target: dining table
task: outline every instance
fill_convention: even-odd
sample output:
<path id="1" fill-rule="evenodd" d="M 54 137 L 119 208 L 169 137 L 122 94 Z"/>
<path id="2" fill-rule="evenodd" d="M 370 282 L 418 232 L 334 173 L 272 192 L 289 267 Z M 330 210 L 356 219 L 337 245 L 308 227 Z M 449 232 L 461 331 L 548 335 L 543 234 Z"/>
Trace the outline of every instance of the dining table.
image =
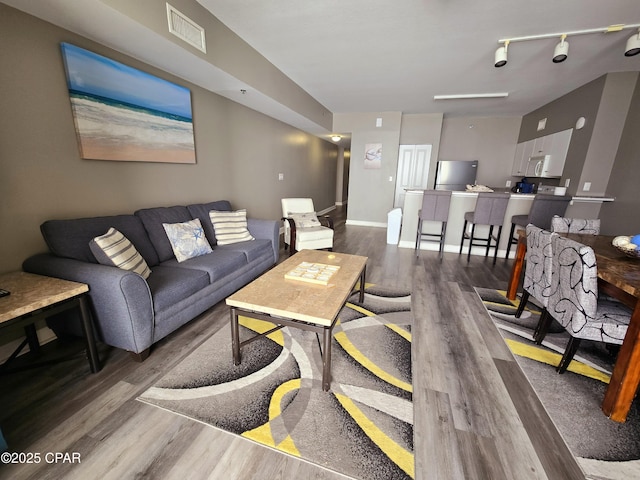
<path id="1" fill-rule="evenodd" d="M 612 242 L 615 237 L 606 235 L 562 234 L 578 242 L 593 248 L 596 258 L 599 291 L 614 298 L 629 307 L 632 311 L 628 329 L 616 359 L 610 381 L 607 387 L 601 407 L 603 412 L 612 420 L 619 422 L 625 422 L 640 383 L 640 300 L 640 258 L 628 256 L 613 246 Z M 507 289 L 507 298 L 515 301 L 524 268 L 526 251 L 526 233 L 522 229 L 518 235 L 516 255 Z"/>

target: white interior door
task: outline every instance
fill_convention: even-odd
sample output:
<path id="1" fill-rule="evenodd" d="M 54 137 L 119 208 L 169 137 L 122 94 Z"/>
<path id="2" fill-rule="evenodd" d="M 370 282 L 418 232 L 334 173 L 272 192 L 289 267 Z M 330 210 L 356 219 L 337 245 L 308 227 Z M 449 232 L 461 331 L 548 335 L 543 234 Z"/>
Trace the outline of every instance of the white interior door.
<path id="1" fill-rule="evenodd" d="M 429 168 L 430 164 L 432 145 L 400 145 L 399 150 L 399 154 L 394 203 L 394 208 L 399 207 L 403 208 L 406 189 L 417 189 L 422 190 L 427 189 Z"/>

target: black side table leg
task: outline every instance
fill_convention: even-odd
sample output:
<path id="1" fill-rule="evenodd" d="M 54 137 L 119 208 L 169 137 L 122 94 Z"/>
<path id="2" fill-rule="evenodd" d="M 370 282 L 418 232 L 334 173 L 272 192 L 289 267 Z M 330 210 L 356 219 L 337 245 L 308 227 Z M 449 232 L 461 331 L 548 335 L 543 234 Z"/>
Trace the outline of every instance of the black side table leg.
<path id="1" fill-rule="evenodd" d="M 97 373 L 101 368 L 95 337 L 91 313 L 86 295 L 83 295 L 78 298 L 81 315 L 81 320 L 82 328 L 85 339 L 88 359 L 92 373 Z"/>

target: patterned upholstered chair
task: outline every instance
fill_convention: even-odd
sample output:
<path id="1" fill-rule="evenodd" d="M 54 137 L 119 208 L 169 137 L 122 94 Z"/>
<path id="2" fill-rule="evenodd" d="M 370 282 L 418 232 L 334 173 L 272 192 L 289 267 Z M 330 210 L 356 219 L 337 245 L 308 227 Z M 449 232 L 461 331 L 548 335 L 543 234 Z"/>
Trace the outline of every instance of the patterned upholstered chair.
<path id="1" fill-rule="evenodd" d="M 551 230 L 551 221 L 554 216 L 563 216 L 572 198 L 571 196 L 559 196 L 547 194 L 537 194 L 534 198 L 529 213 L 521 215 L 515 215 L 511 217 L 511 225 L 505 258 L 509 257 L 510 250 L 512 245 L 518 243 L 518 238 L 515 234 L 516 226 L 526 227 L 529 223 L 548 231 Z"/>
<path id="2" fill-rule="evenodd" d="M 622 345 L 630 321 L 631 311 L 619 302 L 612 301 L 598 298 L 597 273 L 596 257 L 593 248 L 559 235 L 553 238 L 553 267 L 552 290 L 548 304 L 548 313 L 560 323 L 571 336 L 562 358 L 557 368 L 558 373 L 563 373 L 569 365 L 582 339 Z"/>
<path id="3" fill-rule="evenodd" d="M 281 202 L 283 214 L 285 249 L 289 248 L 291 256 L 297 251 L 307 249 L 325 249 L 332 250 L 334 237 L 333 222 L 331 218 L 327 216 L 318 217 L 315 211 L 312 198 L 283 198 Z"/>
<path id="4" fill-rule="evenodd" d="M 469 239 L 469 248 L 466 261 L 470 261 L 471 250 L 472 246 L 482 246 L 486 247 L 486 251 L 485 256 L 488 256 L 490 248 L 494 248 L 494 258 L 493 263 L 495 264 L 497 256 L 498 247 L 504 222 L 504 218 L 510 197 L 510 193 L 487 193 L 483 192 L 478 194 L 474 212 L 466 212 L 464 216 L 464 224 L 459 253 L 462 254 L 463 247 L 465 239 Z M 475 237 L 475 231 L 476 225 L 483 225 L 489 227 L 488 237 Z M 467 224 L 472 223 L 471 232 L 467 234 Z M 493 230 L 496 225 L 499 228 L 496 236 L 493 235 Z"/>
<path id="5" fill-rule="evenodd" d="M 423 195 L 422 207 L 418 214 L 418 224 L 415 247 L 416 256 L 419 256 L 420 249 L 420 245 L 423 240 L 430 241 L 439 241 L 439 249 L 440 259 L 443 255 L 443 250 L 452 192 L 441 190 L 426 190 Z M 423 222 L 441 222 L 441 228 L 440 233 L 423 233 Z"/>
<path id="6" fill-rule="evenodd" d="M 569 233 L 582 234 L 599 235 L 600 231 L 600 219 L 583 219 L 554 216 L 551 222 L 551 231 L 559 233 Z"/>
<path id="7" fill-rule="evenodd" d="M 543 306 L 539 321 L 533 336 L 535 340 L 541 343 L 546 331 L 538 341 L 539 334 L 543 326 L 549 321 L 547 309 L 549 297 L 551 291 L 553 254 L 552 247 L 552 239 L 557 235 L 529 223 L 526 227 L 527 239 L 527 251 L 525 261 L 525 271 L 523 283 L 523 292 L 520 303 L 515 316 L 519 319 L 531 295 Z"/>

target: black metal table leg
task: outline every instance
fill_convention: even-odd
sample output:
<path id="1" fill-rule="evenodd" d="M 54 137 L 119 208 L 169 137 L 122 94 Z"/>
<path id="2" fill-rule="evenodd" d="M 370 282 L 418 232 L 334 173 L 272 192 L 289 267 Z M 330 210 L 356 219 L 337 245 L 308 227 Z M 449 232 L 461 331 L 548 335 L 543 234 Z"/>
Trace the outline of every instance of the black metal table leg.
<path id="1" fill-rule="evenodd" d="M 332 331 L 332 327 L 325 327 L 323 333 L 323 342 L 322 361 L 323 365 L 322 380 L 322 387 L 323 391 L 329 391 L 331 382 L 331 349 Z"/>
<path id="2" fill-rule="evenodd" d="M 91 313 L 86 296 L 87 295 L 83 295 L 78 298 L 81 315 L 81 324 L 85 339 L 87 351 L 87 355 L 92 373 L 97 373 L 101 368 L 95 337 Z"/>
<path id="3" fill-rule="evenodd" d="M 232 353 L 234 365 L 240 365 L 241 361 L 240 352 L 239 329 L 238 316 L 237 311 L 235 307 L 231 307 L 230 312 L 230 318 L 232 341 Z"/>

